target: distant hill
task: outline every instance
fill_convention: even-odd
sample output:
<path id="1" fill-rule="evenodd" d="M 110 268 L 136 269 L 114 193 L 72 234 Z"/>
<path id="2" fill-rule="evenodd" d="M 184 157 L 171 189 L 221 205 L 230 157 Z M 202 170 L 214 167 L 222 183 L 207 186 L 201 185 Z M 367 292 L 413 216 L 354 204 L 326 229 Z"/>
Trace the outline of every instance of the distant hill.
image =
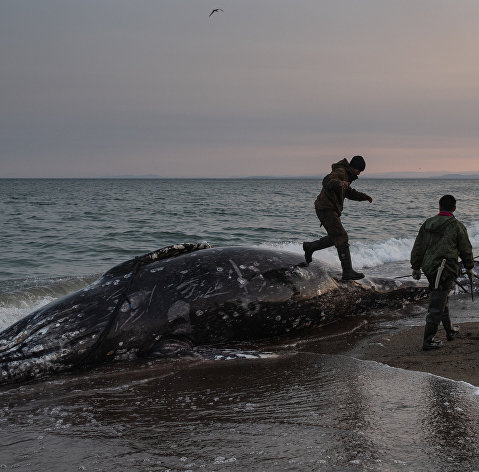
<path id="1" fill-rule="evenodd" d="M 162 177 L 156 174 L 147 174 L 139 175 L 123 174 L 125 175 L 108 176 L 102 177 L 100 178 L 121 179 L 155 179 L 162 178 Z"/>
<path id="2" fill-rule="evenodd" d="M 446 174 L 439 177 L 435 177 L 435 178 L 444 179 L 479 179 L 479 174 Z"/>
<path id="3" fill-rule="evenodd" d="M 479 179 L 479 173 L 448 173 L 406 172 L 392 172 L 390 173 L 371 174 L 367 173 L 361 175 L 361 180 L 368 179 L 454 179 Z M 246 179 L 250 180 L 279 179 L 323 179 L 324 175 L 290 176 L 274 176 L 261 175 L 257 176 L 211 177 L 211 179 Z M 157 174 L 145 174 L 141 175 L 125 174 L 124 175 L 104 176 L 98 178 L 111 179 L 175 179 L 170 177 L 163 177 Z M 178 179 L 207 179 L 204 177 L 175 177 Z"/>
<path id="4" fill-rule="evenodd" d="M 390 172 L 392 173 L 370 174 L 365 174 L 361 177 L 362 179 L 367 178 L 373 179 L 377 178 L 394 179 L 479 179 L 479 173 L 466 173 L 462 174 L 456 173 L 446 173 L 408 172 Z"/>

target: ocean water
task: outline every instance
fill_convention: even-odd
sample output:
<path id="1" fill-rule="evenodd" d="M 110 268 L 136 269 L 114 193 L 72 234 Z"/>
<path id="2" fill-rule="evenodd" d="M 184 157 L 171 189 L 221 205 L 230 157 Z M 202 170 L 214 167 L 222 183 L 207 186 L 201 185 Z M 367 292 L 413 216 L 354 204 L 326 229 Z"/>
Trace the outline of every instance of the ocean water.
<path id="1" fill-rule="evenodd" d="M 131 365 L 104 366 L 82 374 L 62 375 L 47 381 L 0 389 L 0 469 L 28 471 L 125 470 L 146 471 L 359 471 L 479 471 L 478 387 L 418 372 L 409 372 L 314 349 L 321 344 L 321 331 L 308 343 L 300 335 L 295 341 L 266 347 L 275 354 L 270 358 L 217 361 L 140 361 Z M 282 248 L 302 255 L 302 242 L 324 235 L 312 206 L 322 182 L 313 179 L 154 180 L 0 179 L 0 331 L 51 300 L 86 286 L 111 267 L 130 258 L 176 243 L 205 241 L 214 246 L 235 245 Z M 474 248 L 479 248 L 479 180 L 381 180 L 361 178 L 352 185 L 373 197 L 373 203 L 346 201 L 342 220 L 349 233 L 353 265 L 368 274 L 391 277 L 409 274 L 409 253 L 421 222 L 436 213 L 439 196 L 451 192 L 458 200 L 457 218 L 466 225 Z M 424 305 L 405 312 L 375 314 L 375 322 L 394 326 L 424 323 Z M 459 321 L 475 320 L 477 309 L 459 293 L 452 298 L 451 310 L 460 306 Z M 314 254 L 317 259 L 339 267 L 334 248 Z M 363 325 L 350 321 L 344 332 Z"/>

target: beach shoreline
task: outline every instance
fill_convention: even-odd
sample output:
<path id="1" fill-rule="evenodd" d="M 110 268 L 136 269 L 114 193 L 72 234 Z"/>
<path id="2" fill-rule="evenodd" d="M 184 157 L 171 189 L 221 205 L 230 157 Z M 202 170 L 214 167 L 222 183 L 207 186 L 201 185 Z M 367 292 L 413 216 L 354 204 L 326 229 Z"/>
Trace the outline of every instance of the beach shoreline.
<path id="1" fill-rule="evenodd" d="M 390 366 L 408 370 L 426 372 L 457 381 L 464 381 L 479 388 L 479 322 L 468 322 L 459 324 L 460 330 L 456 338 L 451 341 L 447 341 L 444 329 L 440 326 L 436 337 L 442 341 L 442 345 L 440 349 L 429 351 L 422 351 L 422 342 L 424 330 L 424 326 L 418 326 L 408 327 L 391 332 L 384 332 L 368 339 L 363 339 L 345 354 L 359 359 L 379 362 Z"/>

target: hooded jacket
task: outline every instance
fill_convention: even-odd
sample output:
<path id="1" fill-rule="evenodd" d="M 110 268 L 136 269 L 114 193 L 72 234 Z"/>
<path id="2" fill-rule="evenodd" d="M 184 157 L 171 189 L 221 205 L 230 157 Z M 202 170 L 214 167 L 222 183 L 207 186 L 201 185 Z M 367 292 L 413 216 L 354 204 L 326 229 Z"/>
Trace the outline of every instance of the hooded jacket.
<path id="1" fill-rule="evenodd" d="M 447 259 L 444 271 L 456 277 L 459 273 L 458 257 L 460 256 L 465 268 L 470 269 L 474 267 L 472 247 L 465 226 L 453 216 L 441 215 L 440 214 L 426 220 L 421 227 L 415 241 L 411 254 L 411 263 L 412 269 L 419 270 L 421 267 L 427 278 L 434 278 L 441 264 L 443 259 Z"/>
<path id="2" fill-rule="evenodd" d="M 358 191 L 350 187 L 342 188 L 339 182 L 344 181 L 351 183 L 358 178 L 352 167 L 351 167 L 346 158 L 332 165 L 332 172 L 325 177 L 322 182 L 323 187 L 315 202 L 315 208 L 319 211 L 335 211 L 340 217 L 342 212 L 344 200 L 346 198 L 357 201 L 364 201 L 370 198 L 367 194 Z"/>

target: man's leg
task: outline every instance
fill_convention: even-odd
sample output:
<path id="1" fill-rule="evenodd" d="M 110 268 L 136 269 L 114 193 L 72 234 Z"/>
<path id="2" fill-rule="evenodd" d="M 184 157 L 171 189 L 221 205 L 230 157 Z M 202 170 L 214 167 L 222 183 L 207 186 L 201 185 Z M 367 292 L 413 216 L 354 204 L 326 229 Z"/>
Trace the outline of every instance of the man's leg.
<path id="1" fill-rule="evenodd" d="M 449 317 L 448 302 L 448 296 L 454 282 L 451 278 L 446 276 L 435 290 L 432 279 L 429 280 L 431 292 L 430 291 L 428 313 L 426 317 L 426 324 L 424 334 L 423 350 L 428 350 L 440 348 L 441 342 L 434 339 L 441 321 L 445 322 L 444 326 L 447 333 L 452 329 Z"/>
<path id="2" fill-rule="evenodd" d="M 357 272 L 352 269 L 352 265 L 347 233 L 343 226 L 339 216 L 334 212 L 317 212 L 319 218 L 337 249 L 342 268 L 342 280 L 357 280 L 363 278 L 364 274 Z"/>
<path id="3" fill-rule="evenodd" d="M 312 256 L 315 251 L 327 248 L 335 245 L 329 236 L 325 236 L 320 239 L 315 241 L 309 242 L 303 242 L 303 249 L 305 253 L 305 260 L 307 264 L 312 263 Z"/>
<path id="4" fill-rule="evenodd" d="M 441 319 L 444 328 L 446 332 L 447 338 L 448 341 L 452 341 L 459 331 L 459 328 L 453 325 L 450 318 L 449 305 L 449 292 L 453 289 L 454 285 L 454 279 L 451 277 L 447 277 L 441 285 L 441 288 L 444 288 L 447 292 L 447 294 Z"/>
<path id="5" fill-rule="evenodd" d="M 446 332 L 447 338 L 448 341 L 452 341 L 459 332 L 459 327 L 453 325 L 450 318 L 449 307 L 449 297 L 447 297 L 446 303 L 441 321 Z"/>
<path id="6" fill-rule="evenodd" d="M 329 235 L 323 237 L 318 240 L 310 242 L 303 242 L 303 249 L 305 253 L 305 260 L 307 264 L 312 263 L 312 256 L 315 251 L 331 247 L 335 244 L 332 239 Z M 320 217 L 320 213 L 316 210 L 317 215 L 322 224 L 323 224 Z"/>

